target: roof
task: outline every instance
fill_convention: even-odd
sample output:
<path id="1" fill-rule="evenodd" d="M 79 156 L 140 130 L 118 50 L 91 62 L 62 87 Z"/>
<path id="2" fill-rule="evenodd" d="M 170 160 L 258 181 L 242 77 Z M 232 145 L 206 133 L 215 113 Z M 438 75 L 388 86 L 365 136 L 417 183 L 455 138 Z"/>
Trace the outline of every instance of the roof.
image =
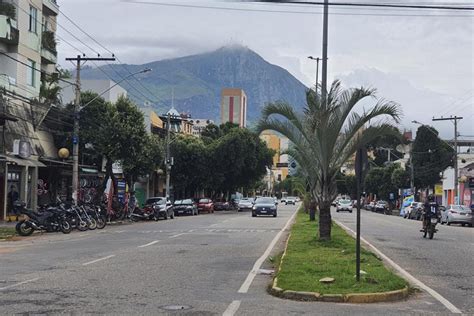
<path id="1" fill-rule="evenodd" d="M 180 115 L 180 114 L 173 106 L 166 114 L 166 115 L 175 116 L 179 117 Z"/>

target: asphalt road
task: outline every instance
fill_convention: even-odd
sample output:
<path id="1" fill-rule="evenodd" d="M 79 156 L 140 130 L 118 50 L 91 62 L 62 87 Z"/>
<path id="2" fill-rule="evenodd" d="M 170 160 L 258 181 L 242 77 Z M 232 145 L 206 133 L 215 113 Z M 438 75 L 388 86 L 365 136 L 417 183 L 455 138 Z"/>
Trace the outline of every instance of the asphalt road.
<path id="1" fill-rule="evenodd" d="M 263 261 L 263 268 L 271 270 L 271 264 L 263 255 L 277 235 L 281 235 L 270 256 L 282 251 L 287 231 L 281 231 L 296 210 L 296 206 L 279 206 L 278 218 L 268 217 L 251 218 L 250 213 L 224 212 L 194 216 L 179 217 L 173 220 L 154 222 L 142 222 L 131 225 L 110 226 L 101 231 L 75 232 L 69 235 L 57 234 L 47 234 L 14 242 L 0 242 L 0 314 L 46 315 L 65 313 L 71 314 L 184 315 L 257 315 L 261 314 L 278 315 L 388 315 L 425 313 L 430 314 L 446 314 L 446 309 L 427 293 L 420 293 L 403 302 L 364 305 L 348 304 L 297 302 L 276 298 L 267 294 L 266 290 L 272 279 L 269 275 L 257 273 L 253 279 L 249 274 L 260 257 Z M 354 214 L 337 215 L 348 224 Z M 381 245 L 392 242 L 386 235 Z M 169 307 L 184 307 L 177 311 L 169 311 Z M 427 242 L 430 246 L 441 241 L 436 240 Z M 388 227 L 385 231 L 396 231 Z M 468 286 L 466 280 L 461 285 Z M 442 233 L 434 238 L 443 237 Z"/>
<path id="2" fill-rule="evenodd" d="M 435 235 L 433 240 L 423 239 L 421 231 L 421 221 L 410 220 L 395 216 L 390 216 L 361 210 L 361 236 L 398 264 L 405 270 L 440 294 L 465 314 L 474 314 L 474 229 L 457 225 L 448 226 L 444 225 L 437 225 L 438 231 Z M 333 217 L 355 231 L 356 227 L 356 213 L 339 213 L 333 212 Z"/>

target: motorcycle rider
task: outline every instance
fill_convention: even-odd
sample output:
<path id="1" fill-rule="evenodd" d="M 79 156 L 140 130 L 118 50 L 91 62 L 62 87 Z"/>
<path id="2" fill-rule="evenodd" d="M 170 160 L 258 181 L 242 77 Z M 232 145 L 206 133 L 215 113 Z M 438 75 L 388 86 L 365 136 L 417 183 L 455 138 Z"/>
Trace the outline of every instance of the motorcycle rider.
<path id="1" fill-rule="evenodd" d="M 439 205 L 432 194 L 430 194 L 427 199 L 424 205 L 424 208 L 422 214 L 422 230 L 423 232 L 426 228 L 427 223 L 431 220 L 432 216 L 433 217 L 439 218 Z"/>

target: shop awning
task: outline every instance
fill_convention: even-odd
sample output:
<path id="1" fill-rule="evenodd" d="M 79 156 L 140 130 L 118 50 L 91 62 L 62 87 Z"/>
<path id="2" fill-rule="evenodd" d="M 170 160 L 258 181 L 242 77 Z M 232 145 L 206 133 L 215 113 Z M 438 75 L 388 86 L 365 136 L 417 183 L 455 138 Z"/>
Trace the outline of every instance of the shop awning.
<path id="1" fill-rule="evenodd" d="M 6 161 L 10 163 L 16 164 L 21 166 L 32 167 L 46 167 L 46 165 L 39 161 L 32 158 L 26 158 L 28 159 L 20 158 L 15 156 L 7 155 L 0 155 L 0 160 Z"/>

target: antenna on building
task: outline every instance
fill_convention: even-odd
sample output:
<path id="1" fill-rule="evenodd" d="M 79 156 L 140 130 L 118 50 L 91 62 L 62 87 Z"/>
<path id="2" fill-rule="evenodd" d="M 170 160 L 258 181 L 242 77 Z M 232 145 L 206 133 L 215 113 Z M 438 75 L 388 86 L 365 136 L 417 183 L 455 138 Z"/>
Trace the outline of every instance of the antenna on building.
<path id="1" fill-rule="evenodd" d="M 172 89 L 172 108 L 174 108 L 174 86 Z"/>

